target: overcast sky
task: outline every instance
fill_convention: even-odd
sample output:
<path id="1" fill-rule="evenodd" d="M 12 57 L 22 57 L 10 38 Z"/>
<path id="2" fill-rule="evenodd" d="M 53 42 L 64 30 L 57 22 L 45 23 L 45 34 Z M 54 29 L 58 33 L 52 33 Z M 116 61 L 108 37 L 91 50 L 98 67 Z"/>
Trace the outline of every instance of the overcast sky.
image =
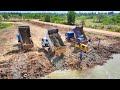
<path id="1" fill-rule="evenodd" d="M 69 11 L 0 11 L 0 13 L 6 12 L 10 12 L 21 13 L 43 13 L 41 12 L 48 13 L 67 13 Z M 112 12 L 110 11 L 74 11 L 77 13 L 81 12 L 85 13 L 96 12 L 96 13 L 101 12 Z M 120 13 L 120 11 L 112 11 L 115 13 Z"/>

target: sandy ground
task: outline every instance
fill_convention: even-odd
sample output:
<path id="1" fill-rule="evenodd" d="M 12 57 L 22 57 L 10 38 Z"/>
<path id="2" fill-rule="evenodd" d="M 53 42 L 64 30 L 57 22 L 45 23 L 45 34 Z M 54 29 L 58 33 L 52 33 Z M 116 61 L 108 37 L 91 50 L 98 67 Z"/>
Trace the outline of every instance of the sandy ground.
<path id="1" fill-rule="evenodd" d="M 72 26 L 68 26 L 56 24 L 48 25 L 50 24 L 36 21 L 34 22 L 11 22 L 15 24 L 14 26 L 7 28 L 0 32 L 0 62 L 1 60 L 0 69 L 1 73 L 0 74 L 0 78 L 15 78 L 13 79 L 22 78 L 40 78 L 40 77 L 49 73 L 57 69 L 70 69 L 68 68 L 75 69 L 85 69 L 93 67 L 96 65 L 101 65 L 107 61 L 104 60 L 111 56 L 112 52 L 118 51 L 118 49 L 114 48 L 113 47 L 117 47 L 117 45 L 119 49 L 120 43 L 119 45 L 120 40 L 119 39 L 117 40 L 110 36 L 115 36 L 118 37 L 119 35 L 119 33 L 116 34 L 109 32 L 113 34 L 109 34 L 110 37 L 109 38 L 107 33 L 107 37 L 98 33 L 101 35 L 96 35 L 95 33 L 91 33 L 95 31 L 94 30 L 89 34 L 90 33 L 86 32 L 87 37 L 92 37 L 92 41 L 94 46 L 93 48 L 95 48 L 89 54 L 85 54 L 82 62 L 81 63 L 78 57 L 79 57 L 79 51 L 74 49 L 74 47 L 70 47 L 71 43 L 66 42 L 65 39 L 64 34 L 65 36 L 65 32 L 70 31 Z M 51 63 L 51 58 L 48 57 L 48 53 L 43 50 L 41 44 L 41 38 L 46 36 L 47 29 L 50 28 L 55 28 L 55 27 L 59 28 L 59 32 L 64 42 L 67 46 L 67 49 L 65 53 L 63 58 L 58 57 L 54 59 L 55 63 Z M 18 25 L 29 25 L 33 42 L 34 42 L 34 50 L 24 53 L 19 51 L 17 47 L 18 42 L 17 41 L 17 36 Z M 101 44 L 100 48 L 96 48 L 97 46 L 98 41 L 96 37 L 102 38 L 101 39 Z M 110 51 L 109 47 L 104 47 L 107 46 L 112 46 L 115 42 L 115 46 L 114 44 L 111 51 Z M 101 31 L 99 32 L 103 32 L 105 31 Z M 5 62 L 5 66 L 4 64 Z"/>
<path id="2" fill-rule="evenodd" d="M 100 34 L 108 36 L 116 37 L 120 37 L 120 33 L 116 32 L 105 31 L 98 29 L 96 29 L 84 28 L 84 31 L 87 32 L 93 33 L 96 34 Z M 64 28 L 68 29 L 72 29 L 76 26 L 65 25 L 61 24 L 50 23 L 36 20 L 30 20 L 36 22 L 40 23 L 38 22 L 42 23 L 53 26 Z"/>

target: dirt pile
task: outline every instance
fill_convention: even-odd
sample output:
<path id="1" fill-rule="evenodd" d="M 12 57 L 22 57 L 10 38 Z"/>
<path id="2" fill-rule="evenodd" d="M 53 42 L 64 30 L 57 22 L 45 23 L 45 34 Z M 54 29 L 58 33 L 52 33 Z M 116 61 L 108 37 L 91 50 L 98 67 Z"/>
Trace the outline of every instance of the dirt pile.
<path id="1" fill-rule="evenodd" d="M 120 49 L 119 51 L 118 48 L 111 46 L 113 45 L 108 46 L 104 46 L 100 45 L 99 48 L 96 46 L 93 47 L 92 51 L 88 53 L 84 53 L 83 56 L 82 62 L 79 57 L 80 53 L 79 53 L 80 51 L 76 49 L 70 48 L 68 48 L 66 53 L 65 54 L 64 59 L 64 63 L 63 65 L 65 69 L 77 69 L 84 70 L 88 68 L 92 68 L 96 66 L 97 65 L 102 65 L 108 61 L 106 60 L 108 60 L 113 57 L 110 56 L 115 53 L 119 53 Z"/>
<path id="2" fill-rule="evenodd" d="M 51 23 L 47 24 L 49 23 L 41 23 L 37 21 L 36 23 L 36 21 L 26 20 L 25 22 L 31 23 L 31 24 L 39 26 L 43 28 L 47 28 L 45 29 L 52 28 L 59 28 L 61 32 L 62 30 L 63 32 L 72 31 L 70 30 L 74 29 L 69 26 L 65 27 L 58 25 L 54 25 L 54 23 L 49 24 Z"/>
<path id="3" fill-rule="evenodd" d="M 14 79 L 35 79 L 40 78 L 40 77 L 45 75 L 55 70 L 54 69 L 54 68 L 47 58 L 43 55 L 45 54 L 40 54 L 32 52 L 28 52 L 30 53 L 21 53 L 18 55 L 14 56 L 9 60 L 6 62 L 2 62 L 4 63 L 0 64 L 0 71 L 1 69 L 0 78 L 6 79 L 4 78 L 11 79 L 9 78 Z"/>
<path id="4" fill-rule="evenodd" d="M 111 51 L 112 51 L 116 53 L 120 53 L 120 43 L 116 43 L 109 45 L 112 46 L 108 49 Z M 113 47 L 114 47 L 114 48 L 113 49 Z"/>

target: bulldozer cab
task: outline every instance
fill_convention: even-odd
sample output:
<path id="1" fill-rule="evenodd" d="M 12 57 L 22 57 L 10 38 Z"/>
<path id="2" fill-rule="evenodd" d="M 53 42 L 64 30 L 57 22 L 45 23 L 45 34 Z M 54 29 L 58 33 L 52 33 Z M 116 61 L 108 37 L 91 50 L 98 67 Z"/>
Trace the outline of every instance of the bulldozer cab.
<path id="1" fill-rule="evenodd" d="M 23 43 L 30 44 L 31 42 L 30 38 L 31 36 L 30 31 L 30 27 L 28 26 L 18 26 L 18 32 L 20 36 L 20 40 L 22 44 Z"/>

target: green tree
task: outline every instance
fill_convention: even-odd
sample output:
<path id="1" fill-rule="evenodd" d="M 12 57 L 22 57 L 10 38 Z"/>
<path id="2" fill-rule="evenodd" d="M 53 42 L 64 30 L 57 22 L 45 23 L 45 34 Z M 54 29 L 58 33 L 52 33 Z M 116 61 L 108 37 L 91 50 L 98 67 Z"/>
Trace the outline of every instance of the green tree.
<path id="1" fill-rule="evenodd" d="M 93 22 L 96 22 L 97 18 L 96 16 L 93 16 Z"/>
<path id="2" fill-rule="evenodd" d="M 5 20 L 9 19 L 9 15 L 8 14 L 4 14 L 2 15 L 4 19 Z"/>
<path id="3" fill-rule="evenodd" d="M 0 22 L 4 19 L 2 15 L 0 15 Z"/>
<path id="4" fill-rule="evenodd" d="M 76 13 L 73 11 L 68 11 L 67 16 L 67 21 L 69 25 L 71 25 L 75 24 L 75 19 Z"/>
<path id="5" fill-rule="evenodd" d="M 21 13 L 19 13 L 19 16 L 22 20 L 23 18 L 23 14 Z"/>
<path id="6" fill-rule="evenodd" d="M 84 25 L 85 25 L 86 16 L 85 18 L 85 16 L 81 16 L 81 24 Z"/>
<path id="7" fill-rule="evenodd" d="M 45 20 L 43 21 L 47 22 L 50 22 L 50 15 L 45 15 Z"/>
<path id="8" fill-rule="evenodd" d="M 97 21 L 99 24 L 104 17 L 104 15 L 100 14 L 98 15 L 97 16 Z"/>

